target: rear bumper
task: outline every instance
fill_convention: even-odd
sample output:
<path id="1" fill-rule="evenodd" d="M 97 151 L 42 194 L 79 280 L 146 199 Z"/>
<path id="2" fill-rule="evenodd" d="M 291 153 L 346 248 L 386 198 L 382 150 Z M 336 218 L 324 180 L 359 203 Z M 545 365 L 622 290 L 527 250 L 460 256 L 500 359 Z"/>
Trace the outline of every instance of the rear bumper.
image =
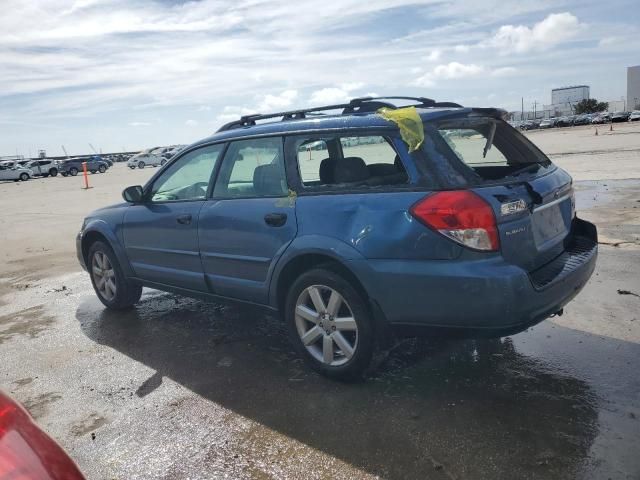
<path id="1" fill-rule="evenodd" d="M 516 333 L 547 318 L 560 310 L 579 293 L 594 271 L 597 255 L 597 238 L 595 225 L 576 219 L 571 239 L 579 240 L 579 248 L 575 249 L 569 241 L 564 253 L 535 272 L 528 272 L 519 267 L 507 263 L 499 256 L 480 260 L 462 261 L 357 260 L 352 262 L 352 267 L 361 280 L 375 305 L 382 313 L 391 327 L 401 330 L 450 333 L 465 335 L 499 336 Z"/>

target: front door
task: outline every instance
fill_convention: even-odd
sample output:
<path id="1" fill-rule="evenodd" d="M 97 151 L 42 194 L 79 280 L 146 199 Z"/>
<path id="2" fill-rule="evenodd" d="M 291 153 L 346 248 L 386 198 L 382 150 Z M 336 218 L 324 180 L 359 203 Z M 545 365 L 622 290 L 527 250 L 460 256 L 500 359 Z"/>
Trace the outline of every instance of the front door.
<path id="1" fill-rule="evenodd" d="M 148 281 L 186 289 L 206 292 L 207 288 L 200 258 L 198 243 L 198 223 L 199 213 L 207 198 L 212 172 L 224 146 L 219 144 L 190 151 L 179 158 L 158 176 L 145 190 L 144 201 L 140 204 L 130 206 L 126 211 L 124 221 L 124 244 L 128 257 L 137 277 Z"/>
<path id="2" fill-rule="evenodd" d="M 213 197 L 205 204 L 200 212 L 198 230 L 203 267 L 211 289 L 215 294 L 260 303 L 267 303 L 269 280 L 275 263 L 295 236 L 297 229 L 295 213 L 295 199 L 290 197 L 286 179 L 281 136 L 233 142 L 230 144 L 221 165 L 213 191 Z"/>

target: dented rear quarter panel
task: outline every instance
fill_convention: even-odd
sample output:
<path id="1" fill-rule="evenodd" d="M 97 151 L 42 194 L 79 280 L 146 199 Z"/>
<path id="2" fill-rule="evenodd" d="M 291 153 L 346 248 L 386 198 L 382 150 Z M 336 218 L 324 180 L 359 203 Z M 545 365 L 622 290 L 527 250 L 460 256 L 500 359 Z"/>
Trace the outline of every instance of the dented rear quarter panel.
<path id="1" fill-rule="evenodd" d="M 314 235 L 336 239 L 353 247 L 362 257 L 370 259 L 419 259 L 448 260 L 458 258 L 462 248 L 417 221 L 409 212 L 411 206 L 429 192 L 402 192 L 370 193 L 351 193 L 298 196 L 296 210 L 300 236 Z"/>

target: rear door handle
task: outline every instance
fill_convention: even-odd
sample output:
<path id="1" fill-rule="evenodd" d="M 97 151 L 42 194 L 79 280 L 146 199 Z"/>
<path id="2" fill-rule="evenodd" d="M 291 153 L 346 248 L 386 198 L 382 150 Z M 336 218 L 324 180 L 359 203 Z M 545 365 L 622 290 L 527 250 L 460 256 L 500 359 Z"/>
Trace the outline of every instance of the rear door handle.
<path id="1" fill-rule="evenodd" d="M 277 227 L 283 226 L 287 220 L 287 214 L 283 213 L 270 213 L 265 215 L 264 219 L 266 224 L 270 226 Z"/>
<path id="2" fill-rule="evenodd" d="M 190 214 L 185 214 L 177 217 L 177 221 L 179 224 L 188 225 L 191 223 L 192 219 L 192 215 Z"/>

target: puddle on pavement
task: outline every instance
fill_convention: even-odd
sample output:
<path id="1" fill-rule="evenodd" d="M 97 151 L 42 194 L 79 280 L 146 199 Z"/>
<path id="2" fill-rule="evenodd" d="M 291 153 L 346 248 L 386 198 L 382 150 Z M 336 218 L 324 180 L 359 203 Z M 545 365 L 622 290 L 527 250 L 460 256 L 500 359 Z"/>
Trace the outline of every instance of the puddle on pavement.
<path id="1" fill-rule="evenodd" d="M 629 426 L 633 438 L 617 439 L 616 430 L 623 418 L 635 423 L 626 410 L 638 412 L 638 378 L 620 373 L 618 362 L 633 362 L 623 370 L 638 372 L 640 353 L 638 345 L 574 331 L 545 322 L 531 331 L 502 340 L 430 342 L 409 339 L 393 351 L 375 375 L 361 383 L 347 384 L 327 380 L 309 371 L 290 349 L 281 321 L 259 310 L 219 306 L 156 292 L 145 295 L 136 310 L 116 313 L 103 310 L 95 298 L 82 302 L 76 314 L 84 333 L 94 341 L 106 345 L 153 369 L 156 373 L 138 387 L 139 398 L 161 387 L 163 377 L 171 378 L 197 394 L 250 419 L 373 474 L 388 478 L 423 478 L 425 472 L 442 472 L 466 478 L 501 478 L 509 471 L 509 478 L 563 478 L 585 476 L 609 467 L 606 449 L 638 444 L 640 423 Z M 268 435 L 252 439 L 252 449 L 270 448 Z M 640 472 L 640 460 L 629 458 L 630 464 Z M 603 416 L 603 407 L 613 414 Z"/>

